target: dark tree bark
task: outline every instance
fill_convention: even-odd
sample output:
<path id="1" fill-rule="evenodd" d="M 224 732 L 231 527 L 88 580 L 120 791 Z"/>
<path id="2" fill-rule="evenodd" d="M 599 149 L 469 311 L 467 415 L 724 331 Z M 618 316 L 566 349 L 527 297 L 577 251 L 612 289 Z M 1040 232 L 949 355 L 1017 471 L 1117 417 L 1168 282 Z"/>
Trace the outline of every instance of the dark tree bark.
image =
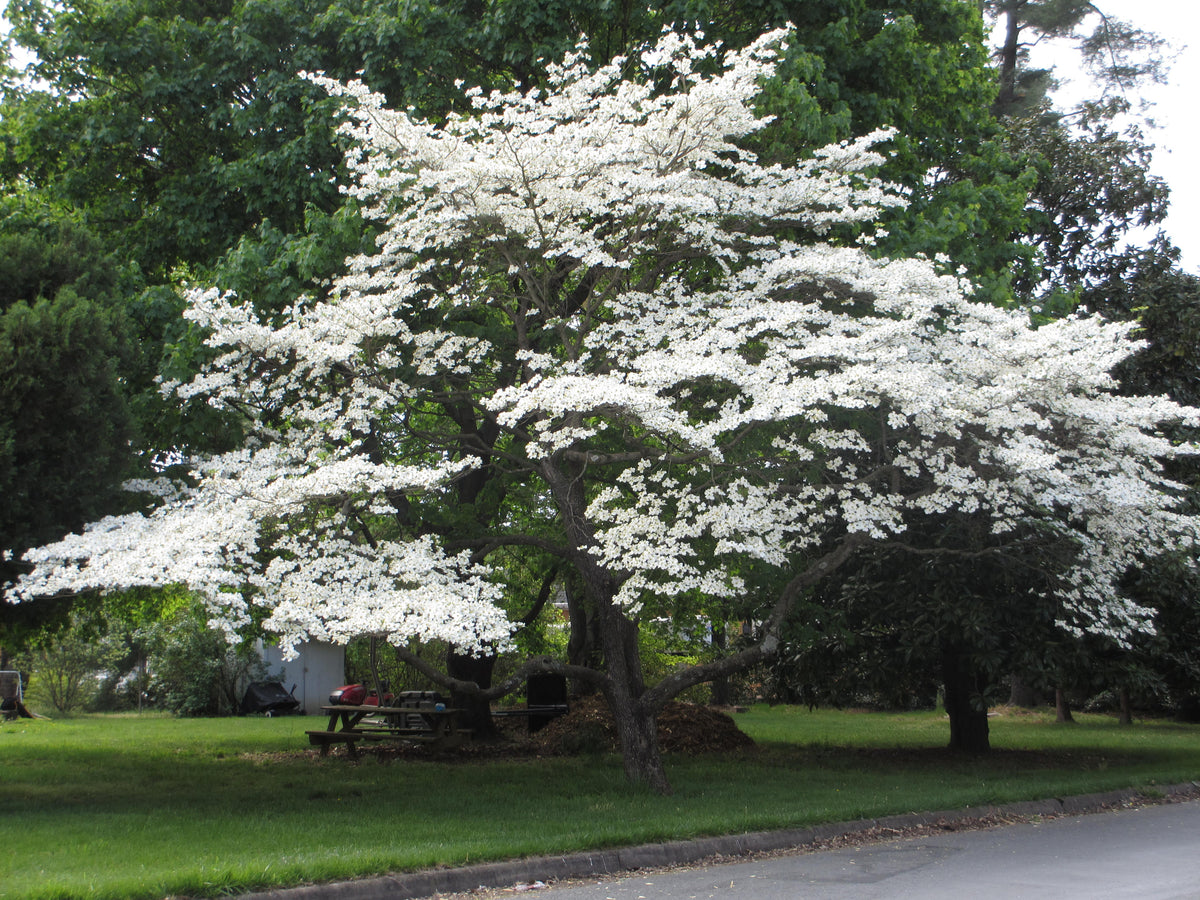
<path id="1" fill-rule="evenodd" d="M 989 728 L 984 693 L 985 681 L 972 667 L 965 653 L 958 646 L 948 645 L 942 649 L 942 672 L 944 687 L 944 700 L 950 723 L 950 749 L 970 753 L 983 753 L 990 750 Z"/>
<path id="2" fill-rule="evenodd" d="M 491 714 L 489 699 L 479 694 L 452 690 L 450 700 L 452 706 L 463 711 L 460 715 L 460 721 L 463 727 L 472 729 L 476 739 L 488 739 L 496 736 L 497 730 Z M 455 680 L 472 683 L 485 690 L 491 687 L 496 658 L 494 654 L 475 656 L 458 652 L 451 646 L 446 653 L 446 670 L 448 675 Z"/>
<path id="3" fill-rule="evenodd" d="M 671 790 L 662 761 L 657 732 L 656 711 L 642 702 L 645 687 L 638 643 L 638 628 L 612 600 L 616 589 L 609 578 L 593 578 L 585 576 L 591 596 L 598 607 L 601 639 L 607 678 L 604 690 L 613 718 L 627 778 L 633 782 L 645 784 L 660 794 L 668 794 Z"/>
<path id="4" fill-rule="evenodd" d="M 1060 687 L 1056 687 L 1055 692 L 1056 714 L 1056 722 L 1061 723 L 1074 723 L 1074 719 L 1071 711 L 1069 700 L 1064 690 Z"/>
<path id="5" fill-rule="evenodd" d="M 1021 28 L 1015 3 L 1004 12 L 1005 28 L 1005 37 L 999 53 L 999 90 L 993 105 L 993 113 L 998 117 L 1003 115 L 1017 100 L 1016 85 L 1020 46 L 1020 34 Z"/>
<path id="6" fill-rule="evenodd" d="M 1009 704 L 1026 709 L 1032 709 L 1041 705 L 1041 694 L 1036 690 L 1023 678 L 1018 674 L 1011 675 L 1010 690 L 1010 697 Z"/>
<path id="7" fill-rule="evenodd" d="M 569 620 L 569 634 L 567 652 L 569 665 L 598 669 L 602 666 L 597 629 L 598 620 L 581 591 L 568 579 L 565 586 Z M 573 678 L 570 691 L 573 696 L 585 696 L 595 692 L 595 683 Z"/>
<path id="8" fill-rule="evenodd" d="M 1125 687 L 1121 687 L 1118 692 L 1119 700 L 1119 725 L 1132 725 L 1133 721 L 1132 712 L 1132 704 L 1129 690 Z"/>
<path id="9" fill-rule="evenodd" d="M 711 704 L 718 706 L 732 706 L 733 698 L 732 686 L 729 677 L 718 677 L 711 682 Z M 722 657 L 727 646 L 726 622 L 713 622 L 712 640 L 714 647 L 721 651 Z"/>

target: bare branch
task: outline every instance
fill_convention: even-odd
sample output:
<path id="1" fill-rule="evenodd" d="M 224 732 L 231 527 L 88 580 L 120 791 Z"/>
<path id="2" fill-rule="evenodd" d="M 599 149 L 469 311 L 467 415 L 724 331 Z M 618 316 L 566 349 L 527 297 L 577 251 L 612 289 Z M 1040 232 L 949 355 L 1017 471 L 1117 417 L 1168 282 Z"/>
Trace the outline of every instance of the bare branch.
<path id="1" fill-rule="evenodd" d="M 783 625 L 803 591 L 818 583 L 850 559 L 859 548 L 869 543 L 870 539 L 861 535 L 853 534 L 846 537 L 833 549 L 812 563 L 785 586 L 760 632 L 761 636 L 755 644 L 737 653 L 711 662 L 679 669 L 669 674 L 642 695 L 640 702 L 646 710 L 654 712 L 660 709 L 671 699 L 689 687 L 741 672 L 775 655 L 779 647 L 779 636 Z"/>

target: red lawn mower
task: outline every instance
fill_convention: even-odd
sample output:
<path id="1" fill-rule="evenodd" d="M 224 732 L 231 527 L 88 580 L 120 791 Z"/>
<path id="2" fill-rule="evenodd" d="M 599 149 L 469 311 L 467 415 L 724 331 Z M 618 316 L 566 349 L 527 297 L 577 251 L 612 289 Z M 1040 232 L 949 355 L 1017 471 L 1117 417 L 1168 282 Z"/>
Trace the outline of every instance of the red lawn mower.
<path id="1" fill-rule="evenodd" d="M 364 684 L 353 684 L 342 686 L 334 690 L 329 696 L 330 705 L 375 706 L 380 706 L 380 694 L 374 689 L 368 689 Z M 384 685 L 383 705 L 390 706 L 395 698 L 393 694 Z"/>

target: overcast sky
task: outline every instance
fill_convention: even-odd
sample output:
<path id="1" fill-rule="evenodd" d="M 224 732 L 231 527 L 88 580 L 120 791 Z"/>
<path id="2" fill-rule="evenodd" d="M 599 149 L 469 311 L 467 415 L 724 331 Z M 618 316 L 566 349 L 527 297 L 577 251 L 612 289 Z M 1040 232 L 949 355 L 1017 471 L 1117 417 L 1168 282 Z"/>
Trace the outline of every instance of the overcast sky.
<path id="1" fill-rule="evenodd" d="M 1152 170 L 1171 185 L 1171 214 L 1166 224 L 1167 231 L 1183 252 L 1183 265 L 1189 271 L 1200 273 L 1200 154 L 1195 143 L 1200 136 L 1200 0 L 1096 0 L 1109 14 L 1161 35 L 1172 42 L 1177 53 L 1166 86 L 1150 85 L 1143 95 L 1155 105 L 1151 113 L 1160 127 L 1148 136 L 1156 148 Z M 1086 92 L 1085 76 L 1074 70 L 1074 53 L 1049 51 L 1047 60 L 1055 62 L 1057 74 L 1066 82 L 1062 90 L 1062 105 L 1066 105 L 1072 92 Z M 0 29 L 7 33 L 8 24 L 0 17 Z"/>

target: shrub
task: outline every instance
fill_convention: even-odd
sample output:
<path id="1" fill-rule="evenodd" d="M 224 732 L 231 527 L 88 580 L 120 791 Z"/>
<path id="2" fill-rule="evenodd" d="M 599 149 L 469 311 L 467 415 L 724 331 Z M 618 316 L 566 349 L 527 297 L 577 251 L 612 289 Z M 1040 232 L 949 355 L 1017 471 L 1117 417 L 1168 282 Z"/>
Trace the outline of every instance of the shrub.
<path id="1" fill-rule="evenodd" d="M 148 666 L 151 673 L 150 690 L 158 705 L 181 716 L 206 716 L 229 715 L 237 711 L 241 697 L 248 683 L 267 679 L 267 667 L 250 642 L 230 643 L 224 633 L 209 627 L 203 609 L 197 604 L 178 611 L 169 618 L 149 626 L 142 632 L 148 648 Z"/>

